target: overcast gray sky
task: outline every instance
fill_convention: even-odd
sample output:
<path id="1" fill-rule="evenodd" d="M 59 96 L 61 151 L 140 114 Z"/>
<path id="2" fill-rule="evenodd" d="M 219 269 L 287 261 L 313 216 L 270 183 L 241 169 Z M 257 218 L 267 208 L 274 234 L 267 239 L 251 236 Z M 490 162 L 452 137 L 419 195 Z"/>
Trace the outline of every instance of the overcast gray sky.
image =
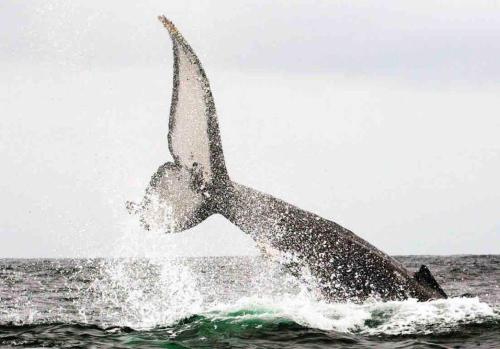
<path id="1" fill-rule="evenodd" d="M 125 212 L 124 201 L 140 199 L 152 173 L 169 158 L 166 138 L 172 81 L 172 56 L 170 38 L 155 17 L 165 13 L 178 27 L 202 60 L 215 96 L 228 170 L 235 181 L 269 193 L 342 224 L 390 254 L 500 253 L 500 30 L 499 1 L 277 1 L 271 2 L 213 1 L 0 1 L 0 235 L 0 257 L 81 256 L 139 254 L 184 255 L 248 254 L 257 253 L 252 241 L 220 216 L 212 217 L 189 232 L 168 236 L 143 232 Z"/>

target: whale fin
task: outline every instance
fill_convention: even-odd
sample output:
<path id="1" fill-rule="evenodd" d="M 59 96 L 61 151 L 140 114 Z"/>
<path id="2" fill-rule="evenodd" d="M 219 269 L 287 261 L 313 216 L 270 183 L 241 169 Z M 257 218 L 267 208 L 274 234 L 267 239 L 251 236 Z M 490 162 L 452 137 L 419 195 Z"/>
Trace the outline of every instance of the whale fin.
<path id="1" fill-rule="evenodd" d="M 160 20 L 169 33 L 173 43 L 174 65 L 173 89 L 170 114 L 168 139 L 170 152 L 176 164 L 180 165 L 186 169 L 191 170 L 196 167 L 201 173 L 205 183 L 210 184 L 227 179 L 227 175 L 221 143 L 214 101 L 207 77 L 197 56 L 184 38 L 171 21 L 164 16 L 158 16 Z"/>
<path id="2" fill-rule="evenodd" d="M 414 274 L 415 279 L 421 284 L 428 287 L 437 292 L 441 296 L 444 298 L 447 298 L 447 296 L 443 289 L 440 286 L 431 273 L 428 267 L 424 265 L 421 265 L 420 269 Z"/>
<path id="3" fill-rule="evenodd" d="M 169 122 L 168 145 L 174 161 L 165 163 L 154 173 L 141 204 L 127 202 L 127 208 L 129 213 L 138 215 L 145 229 L 150 230 L 161 230 L 167 232 L 179 232 L 193 227 L 217 211 L 224 196 L 218 194 L 225 193 L 230 182 L 227 173 L 224 161 L 214 101 L 206 75 L 198 58 L 192 49 L 171 21 L 161 15 L 159 19 L 168 31 L 173 42 L 174 67 L 173 89 Z"/>

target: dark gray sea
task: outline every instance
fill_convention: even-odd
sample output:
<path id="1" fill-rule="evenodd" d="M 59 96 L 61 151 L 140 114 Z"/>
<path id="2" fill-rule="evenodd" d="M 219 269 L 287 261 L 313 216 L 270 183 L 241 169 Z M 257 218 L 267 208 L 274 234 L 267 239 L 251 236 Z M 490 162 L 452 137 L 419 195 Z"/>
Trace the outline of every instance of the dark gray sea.
<path id="1" fill-rule="evenodd" d="M 500 256 L 470 256 L 412 256 L 396 257 L 409 268 L 416 268 L 423 264 L 428 265 L 451 299 L 421 303 L 411 300 L 395 302 L 368 301 L 362 304 L 345 303 L 329 304 L 318 299 L 314 292 L 287 275 L 275 264 L 259 257 L 238 257 L 163 259 L 54 259 L 50 260 L 28 259 L 0 259 L 0 346 L 4 348 L 15 347 L 35 348 L 46 347 L 71 348 L 500 348 Z"/>

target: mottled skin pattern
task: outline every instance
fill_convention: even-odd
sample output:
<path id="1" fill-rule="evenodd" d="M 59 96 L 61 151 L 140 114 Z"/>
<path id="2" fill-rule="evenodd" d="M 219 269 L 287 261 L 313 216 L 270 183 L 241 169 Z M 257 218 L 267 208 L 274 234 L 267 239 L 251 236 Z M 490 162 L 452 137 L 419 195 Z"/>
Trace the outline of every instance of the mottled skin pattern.
<path id="1" fill-rule="evenodd" d="M 398 262 L 348 230 L 335 223 L 268 195 L 230 181 L 225 165 L 216 114 L 215 105 L 206 75 L 195 53 L 172 23 L 161 15 L 160 20 L 169 32 L 174 45 L 174 83 L 169 128 L 169 149 L 175 161 L 163 164 L 152 177 L 141 204 L 128 203 L 127 207 L 131 213 L 138 214 L 145 229 L 160 229 L 166 232 L 180 232 L 196 225 L 212 214 L 220 213 L 254 239 L 265 253 L 281 262 L 296 276 L 307 280 L 311 286 L 321 291 L 324 298 L 331 301 L 342 300 L 362 301 L 370 297 L 388 300 L 415 298 L 422 301 L 447 297 L 424 265 L 415 275 L 409 272 Z M 191 140 L 184 137 L 193 125 L 200 126 L 197 130 L 206 130 L 201 139 Z M 202 98 L 195 100 L 189 94 L 189 90 L 179 88 L 184 84 L 194 87 Z"/>
<path id="2" fill-rule="evenodd" d="M 227 203 L 220 213 L 261 244 L 272 248 L 288 255 L 291 261 L 287 262 L 287 257 L 279 256 L 289 267 L 294 274 L 300 275 L 306 267 L 325 297 L 330 300 L 346 300 L 361 301 L 371 296 L 387 300 L 394 299 L 416 298 L 422 301 L 444 297 L 439 291 L 421 284 L 400 263 L 377 249 L 350 231 L 335 223 L 268 195 L 238 184 L 233 183 Z"/>

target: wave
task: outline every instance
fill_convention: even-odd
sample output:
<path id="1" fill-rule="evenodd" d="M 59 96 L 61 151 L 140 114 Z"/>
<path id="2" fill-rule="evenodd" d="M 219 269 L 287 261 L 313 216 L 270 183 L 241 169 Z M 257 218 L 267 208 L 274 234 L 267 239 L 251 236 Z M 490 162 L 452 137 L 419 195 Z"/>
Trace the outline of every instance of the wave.
<path id="1" fill-rule="evenodd" d="M 344 303 L 327 303 L 315 301 L 299 296 L 289 295 L 285 297 L 273 298 L 246 297 L 229 304 L 219 304 L 204 311 L 183 316 L 179 319 L 151 324 L 151 313 L 144 322 L 123 324 L 120 320 L 113 324 L 108 323 L 70 322 L 51 321 L 48 317 L 0 324 L 2 330 L 19 327 L 32 328 L 41 325 L 83 326 L 108 332 L 147 332 L 167 329 L 174 336 L 185 334 L 206 336 L 233 335 L 237 336 L 243 333 L 261 333 L 277 330 L 290 330 L 311 329 L 329 332 L 370 336 L 384 336 L 452 334 L 468 328 L 486 328 L 500 330 L 500 313 L 476 298 L 454 298 L 424 302 L 413 300 L 385 302 L 368 301 L 362 304 Z"/>
<path id="2" fill-rule="evenodd" d="M 306 287 L 293 278 L 288 278 L 278 270 L 273 270 L 267 265 L 251 264 L 245 271 L 240 260 L 232 267 L 230 260 L 224 260 L 223 269 L 202 261 L 197 265 L 192 260 L 188 263 L 176 261 L 152 261 L 145 262 L 114 262 L 103 267 L 105 277 L 97 278 L 92 287 L 93 294 L 97 293 L 100 297 L 90 297 L 83 305 L 94 309 L 103 309 L 97 317 L 101 323 L 110 326 L 127 326 L 141 331 L 163 326 L 176 328 L 177 324 L 182 325 L 186 319 L 196 318 L 195 323 L 226 328 L 231 324 L 237 329 L 242 326 L 264 327 L 276 324 L 291 324 L 313 329 L 349 334 L 378 335 L 417 335 L 449 333 L 468 325 L 496 324 L 500 319 L 500 309 L 496 309 L 478 298 L 453 298 L 423 302 L 414 300 L 382 302 L 374 300 L 361 303 L 328 303 L 319 299 Z M 236 278 L 246 275 L 240 283 Z"/>
<path id="3" fill-rule="evenodd" d="M 49 294 L 42 286 L 39 290 L 30 284 L 26 296 L 21 292 L 11 296 L 12 300 L 0 299 L 6 305 L 0 311 L 0 326 L 21 326 L 61 324 L 65 326 L 77 325 L 94 326 L 103 331 L 151 333 L 157 331 L 178 335 L 192 333 L 220 336 L 230 333 L 266 333 L 274 329 L 308 330 L 317 333 L 333 333 L 344 336 L 356 335 L 369 336 L 400 336 L 456 333 L 471 328 L 500 329 L 500 308 L 488 304 L 477 298 L 452 298 L 427 302 L 418 302 L 414 300 L 383 302 L 373 300 L 362 303 L 327 303 L 317 298 L 293 278 L 288 279 L 265 263 L 251 263 L 244 258 L 216 260 L 125 260 L 93 261 L 68 276 L 55 275 L 59 292 Z M 18 274 L 17 278 L 20 283 L 27 279 Z M 37 302 L 34 296 L 35 292 L 40 292 Z"/>
<path id="4" fill-rule="evenodd" d="M 432 334 L 453 332 L 464 326 L 471 325 L 483 325 L 488 326 L 500 324 L 500 314 L 477 298 L 454 298 L 424 302 L 418 302 L 414 300 L 383 302 L 369 301 L 362 304 L 344 303 L 328 303 L 312 301 L 299 297 L 271 299 L 248 298 L 241 299 L 234 304 L 225 305 L 204 314 L 205 317 L 216 324 L 220 322 L 246 325 L 254 323 L 260 326 L 262 322 L 276 323 L 281 321 L 297 324 L 305 327 L 337 332 L 370 335 L 385 335 Z"/>
<path id="5" fill-rule="evenodd" d="M 161 316 L 148 314 L 146 322 L 138 322 L 132 327 L 123 325 L 123 321 L 118 321 L 113 325 L 106 325 L 99 320 L 95 323 L 83 322 L 54 322 L 48 319 L 40 319 L 24 323 L 0 323 L 0 346 L 63 347 L 70 343 L 77 343 L 81 347 L 101 347 L 124 348 L 136 347 L 195 348 L 219 347 L 224 348 L 272 347 L 301 348 L 363 348 L 380 347 L 393 348 L 410 347 L 433 348 L 447 348 L 467 342 L 475 347 L 479 343 L 488 347 L 496 347 L 500 330 L 500 314 L 475 298 L 457 298 L 421 303 L 411 300 L 400 302 L 369 302 L 362 304 L 352 304 L 348 303 L 328 304 L 312 301 L 306 297 L 289 296 L 274 298 L 244 297 L 232 303 L 216 305 L 203 312 L 190 315 L 174 321 L 151 325 L 151 318 Z"/>

